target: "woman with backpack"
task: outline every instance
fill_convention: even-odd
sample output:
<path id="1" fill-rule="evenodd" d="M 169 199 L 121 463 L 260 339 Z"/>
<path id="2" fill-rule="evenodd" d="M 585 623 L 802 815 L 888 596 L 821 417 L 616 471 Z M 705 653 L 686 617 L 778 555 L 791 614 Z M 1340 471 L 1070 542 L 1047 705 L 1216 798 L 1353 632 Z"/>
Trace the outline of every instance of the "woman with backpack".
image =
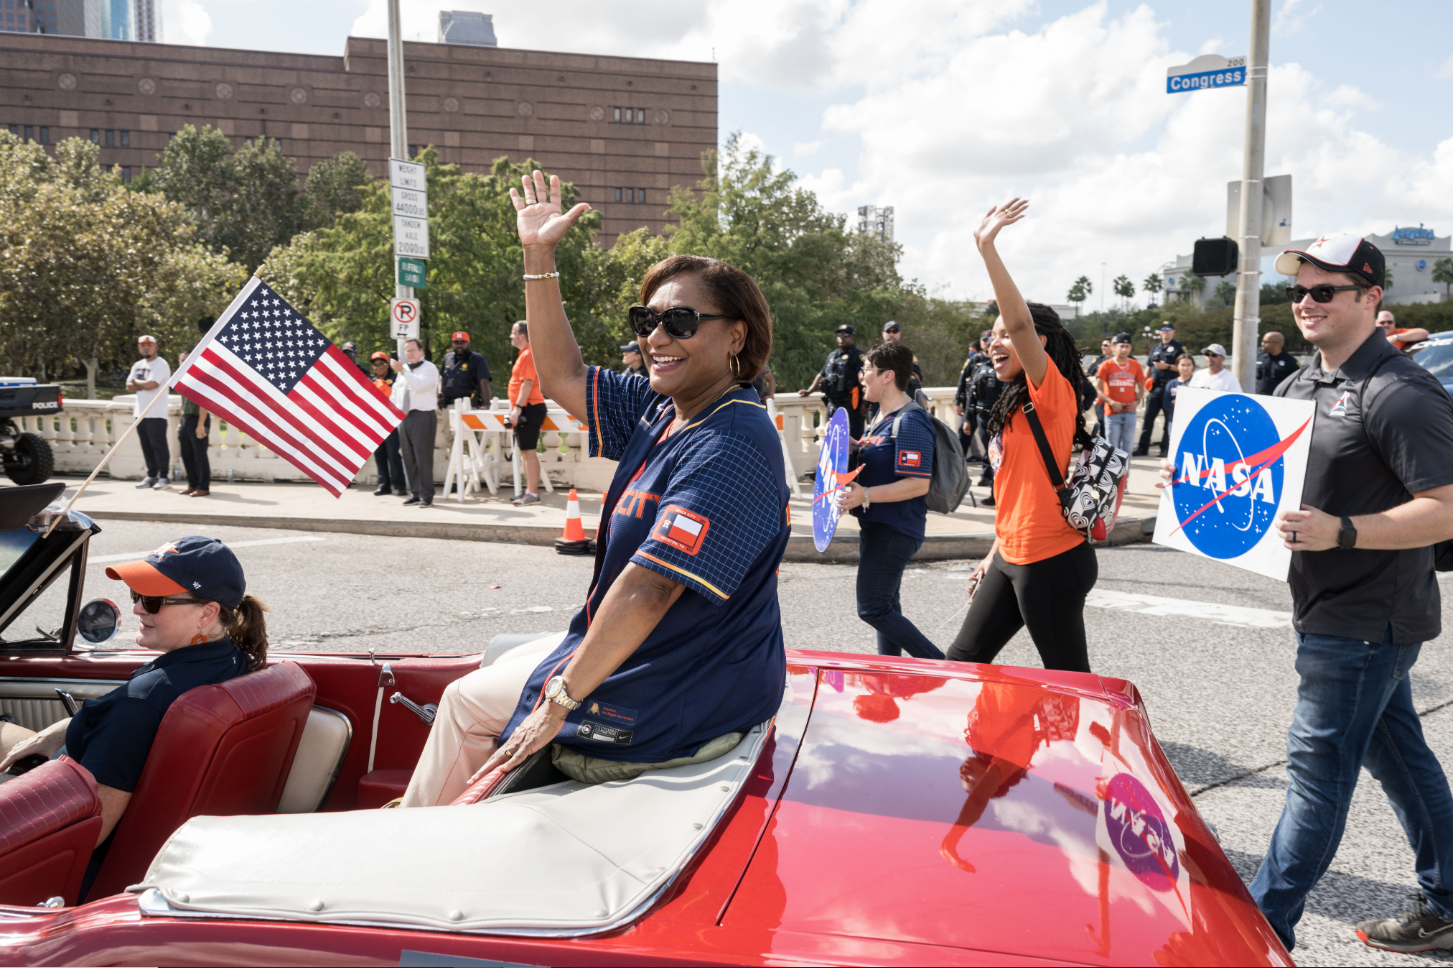
<path id="1" fill-rule="evenodd" d="M 886 341 L 867 351 L 860 380 L 867 400 L 878 405 L 878 417 L 861 439 L 853 442 L 858 447 L 859 477 L 839 491 L 838 504 L 859 519 L 860 561 L 856 587 L 857 615 L 876 630 L 878 654 L 940 659 L 945 655 L 902 613 L 899 592 L 905 567 L 924 541 L 928 506 L 924 497 L 929 493 L 935 450 L 935 429 L 931 417 L 910 400 L 906 390 L 913 373 L 913 352 L 900 342 Z"/>
<path id="2" fill-rule="evenodd" d="M 1050 307 L 1025 302 L 994 246 L 999 231 L 1023 218 L 1028 201 L 1016 199 L 989 210 L 974 235 L 987 269 L 1000 313 L 987 354 L 1004 389 L 986 420 L 997 505 L 995 544 L 969 579 L 970 609 L 947 657 L 957 661 L 991 662 L 1013 635 L 1026 625 L 1046 669 L 1090 672 L 1082 607 L 1099 574 L 1095 554 L 1084 535 L 1068 522 L 1031 422 L 1036 418 L 1062 476 L 1073 452 L 1091 444 L 1079 403 L 1080 355 L 1073 338 Z"/>

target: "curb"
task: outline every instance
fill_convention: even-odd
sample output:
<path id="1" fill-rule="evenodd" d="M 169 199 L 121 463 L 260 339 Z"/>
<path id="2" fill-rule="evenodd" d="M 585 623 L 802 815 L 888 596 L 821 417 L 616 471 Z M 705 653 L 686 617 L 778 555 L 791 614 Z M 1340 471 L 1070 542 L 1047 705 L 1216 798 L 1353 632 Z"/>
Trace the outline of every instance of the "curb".
<path id="1" fill-rule="evenodd" d="M 508 525 L 436 521 L 400 522 L 357 519 L 266 517 L 178 512 L 102 511 L 88 515 L 97 520 L 124 520 L 217 525 L 254 528 L 362 534 L 384 536 L 484 541 L 553 547 L 559 529 L 553 525 Z M 949 534 L 929 534 L 913 560 L 928 561 L 981 558 L 988 554 L 994 540 L 994 531 Z M 856 537 L 836 537 L 824 553 L 817 552 L 811 535 L 790 535 L 783 561 L 807 563 L 857 563 L 858 543 Z M 1155 516 L 1140 518 L 1121 518 L 1103 546 L 1116 546 L 1150 541 L 1155 525 Z M 595 539 L 598 529 L 585 527 L 586 538 Z"/>

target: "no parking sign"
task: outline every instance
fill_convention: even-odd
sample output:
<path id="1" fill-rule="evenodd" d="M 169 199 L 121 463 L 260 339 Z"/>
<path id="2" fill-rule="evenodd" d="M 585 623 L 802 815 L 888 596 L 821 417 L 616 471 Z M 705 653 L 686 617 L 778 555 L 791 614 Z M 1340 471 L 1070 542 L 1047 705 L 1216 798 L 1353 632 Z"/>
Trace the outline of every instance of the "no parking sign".
<path id="1" fill-rule="evenodd" d="M 1300 509 L 1314 414 L 1314 403 L 1259 395 L 1224 393 L 1202 388 L 1182 388 L 1177 396 L 1170 454 L 1176 469 L 1172 485 L 1162 490 L 1153 542 L 1233 565 L 1283 581 L 1287 579 L 1291 556 L 1273 522 L 1283 511 Z"/>

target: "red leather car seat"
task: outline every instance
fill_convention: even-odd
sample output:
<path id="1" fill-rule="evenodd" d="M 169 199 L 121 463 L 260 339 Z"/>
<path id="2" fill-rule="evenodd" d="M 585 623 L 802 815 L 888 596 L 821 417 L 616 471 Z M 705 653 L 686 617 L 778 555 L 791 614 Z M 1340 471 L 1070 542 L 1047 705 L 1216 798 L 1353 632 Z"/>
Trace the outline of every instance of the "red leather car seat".
<path id="1" fill-rule="evenodd" d="M 282 662 L 228 681 L 189 690 L 172 704 L 162 721 L 137 786 L 116 829 L 111 846 L 87 898 L 92 900 L 115 894 L 142 880 L 151 861 L 166 839 L 189 818 L 200 815 L 270 814 L 276 811 L 317 689 L 312 680 L 296 663 Z"/>
<path id="2" fill-rule="evenodd" d="M 101 809 L 96 783 L 89 771 L 67 757 L 45 763 L 0 786 L 0 904 L 34 905 L 58 895 L 74 906 L 88 862 L 101 829 Z"/>

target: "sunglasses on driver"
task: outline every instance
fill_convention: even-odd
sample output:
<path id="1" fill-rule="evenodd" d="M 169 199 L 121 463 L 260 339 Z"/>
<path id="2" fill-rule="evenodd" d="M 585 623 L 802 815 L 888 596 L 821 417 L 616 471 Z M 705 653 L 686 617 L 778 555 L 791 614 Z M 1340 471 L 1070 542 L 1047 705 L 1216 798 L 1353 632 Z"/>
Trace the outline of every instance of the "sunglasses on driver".
<path id="1" fill-rule="evenodd" d="M 201 600 L 189 597 L 185 598 L 179 598 L 160 596 L 148 596 L 142 594 L 133 589 L 129 589 L 132 603 L 140 601 L 145 611 L 149 614 L 156 615 L 164 605 L 175 605 L 182 604 L 203 605 L 208 604 Z"/>
<path id="2" fill-rule="evenodd" d="M 704 319 L 730 319 L 734 317 L 717 314 L 704 314 L 687 307 L 674 307 L 658 313 L 646 306 L 632 306 L 628 312 L 629 324 L 638 337 L 647 338 L 656 330 L 658 324 L 665 327 L 666 334 L 674 339 L 683 340 L 694 336 L 699 329 L 700 321 Z"/>
<path id="3" fill-rule="evenodd" d="M 1295 304 L 1303 301 L 1308 294 L 1314 301 L 1321 304 L 1329 303 L 1334 297 L 1335 293 L 1340 291 L 1361 290 L 1367 287 L 1362 285 L 1349 285 L 1335 286 L 1323 284 L 1310 287 L 1298 285 L 1291 285 L 1286 287 L 1287 294 L 1291 302 Z"/>

